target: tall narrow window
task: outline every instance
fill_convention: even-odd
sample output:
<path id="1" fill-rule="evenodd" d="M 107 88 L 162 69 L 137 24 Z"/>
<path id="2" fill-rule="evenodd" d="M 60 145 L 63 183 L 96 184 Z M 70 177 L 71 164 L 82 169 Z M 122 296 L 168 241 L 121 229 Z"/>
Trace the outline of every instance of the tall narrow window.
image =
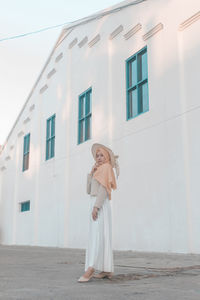
<path id="1" fill-rule="evenodd" d="M 78 123 L 78 144 L 79 144 L 91 138 L 91 117 L 92 115 L 91 110 L 92 90 L 91 88 L 90 88 L 79 96 L 79 109 L 78 116 L 79 114 Z"/>
<path id="2" fill-rule="evenodd" d="M 30 133 L 28 134 L 25 136 L 24 135 L 24 140 L 23 155 L 23 166 L 22 170 L 24 171 L 28 169 L 29 167 L 29 158 L 30 142 Z"/>
<path id="3" fill-rule="evenodd" d="M 127 92 L 127 120 L 131 119 L 149 110 L 148 86 L 148 77 L 147 54 L 147 46 L 138 52 L 134 55 L 127 59 L 126 64 L 126 70 L 127 78 L 126 82 Z"/>
<path id="4" fill-rule="evenodd" d="M 50 159 L 50 158 L 54 157 L 55 153 L 55 113 L 54 115 L 47 119 L 46 132 L 46 160 Z"/>

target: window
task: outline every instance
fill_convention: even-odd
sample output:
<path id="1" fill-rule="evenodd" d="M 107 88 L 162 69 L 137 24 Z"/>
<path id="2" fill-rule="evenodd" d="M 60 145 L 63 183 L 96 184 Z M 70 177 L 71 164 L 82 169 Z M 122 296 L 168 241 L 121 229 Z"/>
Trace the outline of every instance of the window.
<path id="1" fill-rule="evenodd" d="M 30 133 L 25 136 L 24 137 L 24 141 L 23 156 L 23 168 L 22 170 L 24 171 L 28 169 L 29 167 L 29 157 L 30 141 Z"/>
<path id="2" fill-rule="evenodd" d="M 54 157 L 55 153 L 55 114 L 48 119 L 47 118 L 46 133 L 46 160 L 50 159 L 50 158 Z"/>
<path id="3" fill-rule="evenodd" d="M 147 46 L 131 57 L 126 61 L 126 70 L 127 78 L 126 82 L 127 92 L 127 120 L 131 119 L 149 110 L 148 87 L 148 77 L 147 54 Z"/>
<path id="4" fill-rule="evenodd" d="M 92 89 L 90 88 L 79 96 L 79 109 L 78 116 L 79 114 L 78 121 L 78 144 L 79 144 L 91 138 L 91 105 L 92 93 Z"/>
<path id="5" fill-rule="evenodd" d="M 31 210 L 30 209 L 30 201 L 28 201 L 20 203 L 20 211 L 22 212 Z"/>

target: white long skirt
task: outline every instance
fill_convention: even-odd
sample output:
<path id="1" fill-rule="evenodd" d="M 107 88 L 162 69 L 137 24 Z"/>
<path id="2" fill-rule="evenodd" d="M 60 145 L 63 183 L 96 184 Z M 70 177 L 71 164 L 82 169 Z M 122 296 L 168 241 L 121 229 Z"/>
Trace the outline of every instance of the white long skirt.
<path id="1" fill-rule="evenodd" d="M 89 267 L 93 267 L 96 270 L 108 272 L 113 272 L 114 270 L 113 262 L 112 241 L 112 220 L 110 200 L 106 198 L 101 208 L 98 212 L 98 218 L 94 221 L 92 218 L 92 212 L 96 199 L 94 196 L 90 196 L 89 219 L 89 231 L 88 244 L 86 249 L 85 264 L 85 272 Z"/>

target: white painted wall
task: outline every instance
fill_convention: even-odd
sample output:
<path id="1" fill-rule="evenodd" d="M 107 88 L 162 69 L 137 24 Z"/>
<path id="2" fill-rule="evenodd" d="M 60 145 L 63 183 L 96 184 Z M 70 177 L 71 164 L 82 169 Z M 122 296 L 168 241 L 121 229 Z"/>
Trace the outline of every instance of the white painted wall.
<path id="1" fill-rule="evenodd" d="M 86 192 L 86 177 L 92 166 L 93 160 L 90 151 L 93 142 L 101 142 L 109 146 L 118 154 L 121 172 L 118 183 L 118 189 L 113 192 L 112 200 L 113 218 L 113 249 L 129 249 L 141 251 L 163 251 L 187 253 L 200 253 L 200 222 L 198 217 L 200 192 L 198 183 L 200 157 L 200 144 L 198 136 L 200 124 L 200 117 L 198 89 L 200 62 L 199 54 L 200 42 L 198 38 L 200 34 L 199 19 L 183 31 L 178 30 L 179 24 L 199 11 L 199 1 L 173 0 L 149 0 L 143 3 L 125 9 L 100 19 L 78 27 L 58 46 L 13 131 L 0 157 L 0 164 L 6 166 L 6 170 L 0 172 L 1 243 L 8 244 L 33 245 L 84 248 L 87 242 L 88 214 L 89 198 Z M 132 120 L 126 121 L 126 95 L 125 60 L 146 45 L 148 50 L 149 111 Z M 78 96 L 92 86 L 92 139 L 77 146 L 78 116 Z M 55 157 L 45 162 L 46 119 L 56 112 L 56 140 Z M 28 171 L 22 172 L 23 136 L 17 136 L 22 129 L 24 134 L 31 133 L 30 156 L 30 166 Z M 90 42 L 99 33 L 102 39 L 90 49 L 87 44 L 81 49 L 77 45 L 68 50 L 68 46 L 75 37 L 79 42 L 87 35 Z M 141 37 L 161 21 L 165 28 L 146 41 Z M 138 23 L 142 23 L 142 29 L 126 41 L 122 36 Z M 31 200 L 31 211 L 19 213 L 19 202 Z M 112 40 L 108 40 L 110 33 L 122 23 L 125 30 Z M 53 67 L 57 70 L 54 76 L 47 80 L 47 75 Z M 63 51 L 63 57 L 57 64 L 54 59 Z M 46 83 L 49 88 L 40 95 L 40 90 Z M 29 116 L 31 120 L 26 125 L 22 122 Z M 34 102 L 35 108 L 31 113 L 29 109 Z M 9 153 L 12 160 L 4 161 Z"/>

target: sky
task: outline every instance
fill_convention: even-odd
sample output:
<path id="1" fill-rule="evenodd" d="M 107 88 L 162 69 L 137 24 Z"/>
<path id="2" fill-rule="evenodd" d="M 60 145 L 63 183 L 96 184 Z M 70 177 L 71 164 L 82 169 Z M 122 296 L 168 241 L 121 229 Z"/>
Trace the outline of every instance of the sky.
<path id="1" fill-rule="evenodd" d="M 120 0 L 103 0 L 99 1 L 89 0 L 26 0 L 0 0 L 0 83 L 0 145 L 3 145 L 27 98 L 48 57 L 62 29 L 63 26 L 24 37 L 2 41 L 2 39 L 39 30 L 45 28 L 77 20 L 121 2 Z"/>

